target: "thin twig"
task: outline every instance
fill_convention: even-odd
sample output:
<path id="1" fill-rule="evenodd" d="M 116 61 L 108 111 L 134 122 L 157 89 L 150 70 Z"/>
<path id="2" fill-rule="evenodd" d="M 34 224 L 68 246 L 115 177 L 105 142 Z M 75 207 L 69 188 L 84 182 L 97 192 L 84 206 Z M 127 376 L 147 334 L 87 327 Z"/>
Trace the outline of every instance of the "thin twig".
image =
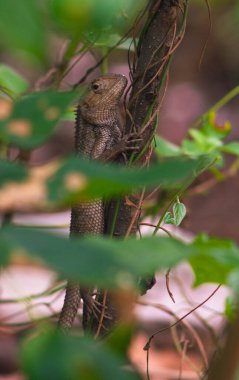
<path id="1" fill-rule="evenodd" d="M 221 286 L 221 284 L 216 287 L 216 288 L 205 300 L 191 310 L 175 322 L 169 326 L 161 329 L 157 331 L 149 337 L 149 338 L 143 349 L 146 351 L 147 351 L 146 363 L 147 367 L 147 378 L 150 380 L 149 371 L 149 366 L 148 368 L 149 360 L 149 353 L 151 342 L 155 337 L 157 335 L 167 330 L 173 328 L 171 327 L 175 326 L 185 319 L 188 316 L 203 305 L 210 299 L 214 296 L 214 294 L 218 291 Z"/>
<path id="2" fill-rule="evenodd" d="M 175 300 L 173 294 L 170 289 L 170 277 L 169 277 L 171 269 L 168 269 L 168 270 L 165 276 L 166 280 L 166 287 L 169 295 L 173 302 L 174 304 L 175 302 Z"/>

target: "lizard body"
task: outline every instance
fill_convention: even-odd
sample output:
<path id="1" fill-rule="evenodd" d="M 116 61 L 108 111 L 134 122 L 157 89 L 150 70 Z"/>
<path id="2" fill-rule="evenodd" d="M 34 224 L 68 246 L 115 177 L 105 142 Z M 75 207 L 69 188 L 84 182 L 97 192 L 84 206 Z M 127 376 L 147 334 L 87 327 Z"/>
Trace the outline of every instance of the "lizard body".
<path id="1" fill-rule="evenodd" d="M 122 151 L 122 146 L 121 142 L 122 136 L 119 105 L 121 97 L 127 84 L 127 80 L 124 76 L 116 74 L 108 74 L 93 81 L 89 90 L 82 103 L 78 106 L 77 111 L 75 134 L 75 149 L 77 154 L 87 159 L 105 160 L 110 159 L 112 149 L 116 146 L 115 153 Z M 104 231 L 104 207 L 102 198 L 74 206 L 71 213 L 70 236 L 76 235 L 81 236 L 88 234 L 101 235 Z M 90 312 L 92 297 L 86 289 L 80 289 L 80 284 L 69 282 L 66 289 L 66 293 L 63 308 L 59 320 L 59 327 L 65 330 L 69 329 L 72 325 L 82 298 L 84 302 L 83 309 L 83 327 L 87 326 L 88 312 Z"/>

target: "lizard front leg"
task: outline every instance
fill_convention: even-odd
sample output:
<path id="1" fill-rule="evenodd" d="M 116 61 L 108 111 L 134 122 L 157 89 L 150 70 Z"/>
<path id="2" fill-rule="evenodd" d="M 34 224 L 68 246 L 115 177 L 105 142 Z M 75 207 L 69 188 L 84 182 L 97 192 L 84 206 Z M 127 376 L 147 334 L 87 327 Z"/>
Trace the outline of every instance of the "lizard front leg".
<path id="1" fill-rule="evenodd" d="M 138 137 L 138 135 L 134 133 L 130 133 L 125 135 L 122 139 L 110 148 L 104 151 L 100 156 L 100 161 L 101 161 L 105 162 L 114 160 L 116 157 L 123 153 L 127 151 L 133 151 L 137 152 L 139 148 L 138 143 L 142 142 L 142 139 Z"/>

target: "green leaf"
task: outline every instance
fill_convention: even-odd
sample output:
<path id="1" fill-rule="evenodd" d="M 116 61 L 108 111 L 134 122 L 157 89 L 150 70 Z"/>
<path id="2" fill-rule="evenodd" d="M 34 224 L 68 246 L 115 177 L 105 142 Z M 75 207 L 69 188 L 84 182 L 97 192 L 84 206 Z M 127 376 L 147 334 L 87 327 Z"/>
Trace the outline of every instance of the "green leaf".
<path id="1" fill-rule="evenodd" d="M 113 352 L 121 356 L 126 358 L 129 348 L 129 346 L 135 332 L 135 329 L 132 323 L 124 324 L 121 323 L 115 328 L 107 338 L 107 341 L 105 341 L 106 346 Z"/>
<path id="2" fill-rule="evenodd" d="M 180 148 L 157 135 L 155 137 L 156 146 L 155 149 L 156 154 L 160 157 L 168 157 L 177 156 L 181 155 Z"/>
<path id="3" fill-rule="evenodd" d="M 38 336 L 27 340 L 22 346 L 21 359 L 22 367 L 25 374 L 29 380 L 44 380 L 48 379 L 67 380 L 124 380 L 140 380 L 140 377 L 134 372 L 123 369 L 124 360 L 112 352 L 100 342 L 84 337 L 76 337 L 64 335 L 46 328 L 39 331 Z"/>
<path id="4" fill-rule="evenodd" d="M 93 34 L 88 33 L 87 36 L 90 35 L 89 41 L 90 39 L 92 43 L 94 43 L 95 48 L 96 47 L 100 47 L 98 48 L 106 47 L 110 48 L 111 47 L 117 46 L 117 49 L 127 50 L 127 51 L 135 46 L 132 43 L 132 39 L 130 38 L 124 39 L 118 46 L 119 41 L 122 39 L 122 36 L 118 34 L 110 34 L 106 32 L 102 33 L 97 39 L 97 35 L 93 33 Z M 137 44 L 137 40 L 136 38 L 136 42 Z"/>
<path id="5" fill-rule="evenodd" d="M 107 238 L 73 238 L 69 239 L 35 230 L 10 227 L 4 227 L 0 232 L 0 245 L 6 262 L 10 253 L 19 249 L 34 257 L 40 258 L 50 267 L 66 278 L 78 281 L 87 286 L 92 286 L 96 284 L 101 287 L 111 288 L 118 287 L 125 289 L 138 286 L 138 278 L 158 270 L 170 268 L 182 261 L 186 260 L 190 262 L 195 273 L 195 286 L 210 282 L 230 284 L 232 274 L 239 271 L 239 250 L 235 243 L 231 241 L 200 236 L 190 244 L 186 244 L 176 239 L 165 237 L 154 237 L 137 240 L 132 238 L 124 241 Z"/>
<path id="6" fill-rule="evenodd" d="M 197 156 L 202 154 L 206 152 L 203 151 L 202 153 L 202 148 L 196 142 L 189 140 L 186 139 L 182 141 L 182 143 L 181 148 L 183 153 L 187 155 L 193 156 Z"/>
<path id="7" fill-rule="evenodd" d="M 106 238 L 88 238 L 80 239 L 74 238 L 68 239 L 43 232 L 24 228 L 6 227 L 0 231 L 0 241 L 8 242 L 8 248 L 13 252 L 17 249 L 21 249 L 33 257 L 39 258 L 66 278 L 78 280 L 83 284 L 88 286 L 96 283 L 100 286 L 109 287 L 128 287 L 137 286 L 139 276 L 147 275 L 157 269 L 169 268 L 188 257 L 190 250 L 185 244 L 175 239 L 171 239 L 163 237 L 147 238 L 140 240 L 130 239 L 126 241 L 122 241 Z"/>
<path id="8" fill-rule="evenodd" d="M 183 184 L 192 182 L 195 177 L 206 167 L 212 163 L 212 156 L 203 156 L 198 159 L 189 159 L 175 158 L 165 159 L 151 167 L 147 169 L 127 168 L 112 164 L 105 165 L 99 162 L 88 161 L 75 156 L 63 161 L 54 161 L 46 166 L 38 168 L 32 168 L 27 171 L 27 174 L 25 186 L 34 184 L 35 191 L 42 195 L 41 201 L 37 203 L 33 193 L 30 200 L 31 208 L 43 209 L 47 207 L 55 208 L 64 207 L 77 203 L 99 197 L 105 197 L 120 196 L 127 194 L 133 190 L 135 191 L 143 187 L 150 187 L 155 185 L 159 185 L 163 188 L 179 188 Z M 0 209 L 4 211 L 15 210 L 24 210 L 26 203 L 19 202 L 19 196 L 24 197 L 24 188 L 15 181 L 14 177 L 20 165 L 11 162 L 11 170 L 8 176 L 8 181 L 11 182 L 11 193 L 3 188 L 0 198 Z M 0 184 L 6 182 L 4 175 L 1 179 L 1 172 L 0 175 Z M 25 174 L 25 169 L 23 165 L 20 166 Z M 0 170 L 2 165 L 6 165 L 5 160 L 0 166 Z M 3 201 L 7 196 L 8 202 Z M 38 175 L 40 169 L 42 176 Z M 42 134 L 40 138 L 46 138 Z"/>
<path id="9" fill-rule="evenodd" d="M 226 144 L 223 146 L 222 146 L 221 150 L 228 153 L 238 156 L 239 156 L 239 142 L 232 142 L 227 144 Z"/>
<path id="10" fill-rule="evenodd" d="M 194 128 L 190 129 L 189 130 L 188 132 L 191 137 L 192 137 L 194 141 L 201 145 L 204 145 L 207 140 L 206 136 L 200 131 L 196 129 L 192 129 Z"/>
<path id="11" fill-rule="evenodd" d="M 220 150 L 219 150 L 222 145 L 222 142 L 218 139 L 209 137 L 208 139 L 205 139 L 204 143 L 199 143 L 198 141 L 184 140 L 183 140 L 181 149 L 184 154 L 197 157 L 199 155 L 201 155 L 211 153 L 217 153 L 218 156 L 220 156 Z"/>
<path id="12" fill-rule="evenodd" d="M 166 212 L 166 213 L 163 220 L 164 224 L 174 224 L 174 219 L 171 212 Z"/>
<path id="13" fill-rule="evenodd" d="M 223 125 L 219 125 L 216 121 L 216 116 L 217 116 L 215 112 L 209 112 L 205 117 L 203 121 L 203 123 L 200 129 L 200 130 L 204 135 L 216 138 L 220 140 L 222 140 L 230 134 L 231 130 L 231 126 L 230 122 L 226 121 Z"/>
<path id="14" fill-rule="evenodd" d="M 19 57 L 21 55 L 22 57 L 30 59 L 33 63 L 46 62 L 47 38 L 47 31 L 46 18 L 43 14 L 42 6 L 40 4 L 37 0 L 23 0 L 19 1 L 11 0 L 6 1 L 0 1 L 0 25 L 1 43 L 4 44 L 5 48 L 9 50 Z"/>
<path id="15" fill-rule="evenodd" d="M 32 168 L 27 171 L 27 177 L 24 186 L 34 185 L 35 192 L 41 194 L 39 203 L 33 192 L 29 193 L 30 197 L 29 201 L 30 209 L 39 209 L 43 210 L 50 207 L 52 210 L 61 207 L 67 207 L 70 205 L 100 197 L 108 198 L 113 196 L 118 197 L 145 187 L 150 187 L 155 185 L 159 185 L 163 188 L 178 188 L 183 185 L 191 183 L 198 174 L 212 163 L 212 156 L 203 156 L 197 159 L 192 159 L 172 158 L 164 160 L 147 169 L 127 168 L 112 164 L 105 165 L 96 161 L 94 162 L 74 156 L 65 160 L 55 161 L 39 168 Z M 10 192 L 5 188 L 2 189 L 0 199 L 0 210 L 4 211 L 21 210 L 25 211 L 25 208 L 28 201 L 25 197 L 25 189 L 15 181 L 14 176 L 19 167 L 12 163 L 11 170 L 8 177 L 9 182 L 12 182 Z M 26 202 L 19 202 L 19 197 L 23 197 Z M 3 176 L 2 183 L 6 182 Z M 39 171 L 43 174 L 39 177 Z M 0 186 L 1 184 L 1 172 L 0 174 Z M 46 137 L 41 134 L 41 138 Z M 20 165 L 24 171 L 24 166 Z"/>
<path id="16" fill-rule="evenodd" d="M 1 66 L 0 64 L 0 88 L 2 88 L 7 91 L 7 93 L 11 96 L 18 95 L 26 91 L 29 85 L 27 81 L 20 76 L 16 71 L 7 66 L 2 64 Z"/>
<path id="17" fill-rule="evenodd" d="M 176 226 L 179 226 L 184 218 L 186 214 L 186 208 L 184 204 L 177 201 L 173 206 L 174 222 Z"/>
<path id="18" fill-rule="evenodd" d="M 76 93 L 72 92 L 66 92 L 47 91 L 43 92 L 38 92 L 24 97 L 16 101 L 11 114 L 7 119 L 0 121 L 0 139 L 6 143 L 14 145 L 24 149 L 33 149 L 44 143 L 53 133 L 58 122 L 61 116 L 76 96 Z"/>
<path id="19" fill-rule="evenodd" d="M 48 2 L 49 10 L 58 28 L 64 33 L 71 36 L 73 39 L 78 38 L 87 37 L 91 32 L 93 37 L 94 37 L 96 33 L 97 38 L 92 38 L 94 43 L 102 34 L 104 38 L 106 33 L 111 34 L 122 34 L 128 29 L 140 10 L 144 5 L 144 0 L 139 0 L 136 2 L 133 0 L 88 0 L 84 2 L 76 0 L 53 0 Z"/>
<path id="20" fill-rule="evenodd" d="M 67 111 L 63 114 L 61 119 L 67 121 L 75 121 L 76 117 L 75 111 L 71 110 L 73 111 L 69 110 L 65 110 Z"/>
<path id="21" fill-rule="evenodd" d="M 189 140 L 184 140 L 182 144 L 182 151 L 187 154 L 193 155 L 202 154 L 208 153 L 216 150 L 222 146 L 222 144 L 221 140 L 217 137 L 204 134 L 203 132 L 196 129 L 190 129 L 189 132 L 193 139 L 193 141 Z"/>
<path id="22" fill-rule="evenodd" d="M 2 186 L 10 182 L 22 182 L 28 178 L 27 169 L 23 166 L 15 162 L 11 162 L 6 160 L 0 160 L 0 186 Z"/>
<path id="23" fill-rule="evenodd" d="M 197 286 L 202 284 L 206 282 L 212 282 L 226 284 L 228 283 L 230 275 L 234 270 L 239 269 L 239 252 L 238 248 L 235 243 L 229 240 L 225 240 L 213 238 L 209 238 L 209 237 L 205 235 L 201 235 L 194 241 L 193 246 L 195 249 L 195 254 L 190 258 L 190 262 L 194 271 L 196 275 L 194 285 Z"/>
<path id="24" fill-rule="evenodd" d="M 181 183 L 187 179 L 196 177 L 198 173 L 212 162 L 212 156 L 203 156 L 198 159 L 175 158 L 165 159 L 145 170 L 123 168 L 115 165 L 103 165 L 97 162 L 91 162 L 74 157 L 66 160 L 48 182 L 49 197 L 51 201 L 63 204 L 67 204 L 72 201 L 75 202 L 80 199 L 84 200 L 100 196 L 108 197 L 114 195 L 120 195 L 128 193 L 130 190 L 139 188 L 145 186 L 161 185 L 163 187 L 178 187 Z M 74 188 L 74 191 L 69 187 L 69 177 L 83 175 L 81 182 L 79 176 L 79 187 Z"/>
<path id="25" fill-rule="evenodd" d="M 235 322 L 236 314 L 238 311 L 238 303 L 235 299 L 235 298 L 230 296 L 226 298 L 225 305 L 225 312 L 224 310 L 225 315 L 229 322 L 231 322 L 231 323 Z"/>
<path id="26" fill-rule="evenodd" d="M 0 241 L 0 266 L 4 266 L 8 264 L 9 262 L 10 257 L 11 253 L 11 248 L 9 244 L 8 245 L 8 241 L 3 238 L 1 238 Z"/>

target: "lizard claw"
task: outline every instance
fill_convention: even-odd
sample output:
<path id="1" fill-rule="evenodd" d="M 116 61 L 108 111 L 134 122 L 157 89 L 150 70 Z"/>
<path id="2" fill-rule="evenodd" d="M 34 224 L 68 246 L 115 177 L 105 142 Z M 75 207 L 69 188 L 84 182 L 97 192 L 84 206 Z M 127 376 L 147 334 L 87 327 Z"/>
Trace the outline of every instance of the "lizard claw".
<path id="1" fill-rule="evenodd" d="M 124 144 L 124 151 L 133 151 L 137 152 L 140 148 L 140 146 L 139 146 L 142 141 L 142 138 L 136 133 L 130 133 L 123 136 L 122 140 Z"/>
<path id="2" fill-rule="evenodd" d="M 84 289 L 81 289 L 81 299 L 82 297 L 84 303 L 83 308 L 83 316 L 82 323 L 84 330 L 89 326 L 89 322 L 92 315 L 97 320 L 99 320 L 102 310 L 102 303 L 101 303 L 92 297 L 88 290 Z M 109 320 L 112 319 L 110 315 L 105 312 L 104 314 L 104 318 Z M 107 309 L 107 306 L 104 306 L 105 309 Z"/>
<path id="3" fill-rule="evenodd" d="M 84 289 L 81 289 L 80 294 L 81 292 L 81 297 L 83 301 L 83 313 L 82 324 L 84 329 L 86 329 L 89 323 L 90 318 L 92 314 L 96 317 L 100 313 L 100 309 L 97 304 L 97 301 L 93 298 L 92 297 L 88 290 Z"/>
<path id="4" fill-rule="evenodd" d="M 126 146 L 125 149 L 127 151 L 138 151 L 140 147 L 136 145 L 137 146 Z"/>
<path id="5" fill-rule="evenodd" d="M 139 135 L 138 133 L 129 133 L 125 135 L 124 135 L 122 139 L 124 141 L 127 143 L 132 142 L 141 142 L 142 140 L 142 139 Z"/>

